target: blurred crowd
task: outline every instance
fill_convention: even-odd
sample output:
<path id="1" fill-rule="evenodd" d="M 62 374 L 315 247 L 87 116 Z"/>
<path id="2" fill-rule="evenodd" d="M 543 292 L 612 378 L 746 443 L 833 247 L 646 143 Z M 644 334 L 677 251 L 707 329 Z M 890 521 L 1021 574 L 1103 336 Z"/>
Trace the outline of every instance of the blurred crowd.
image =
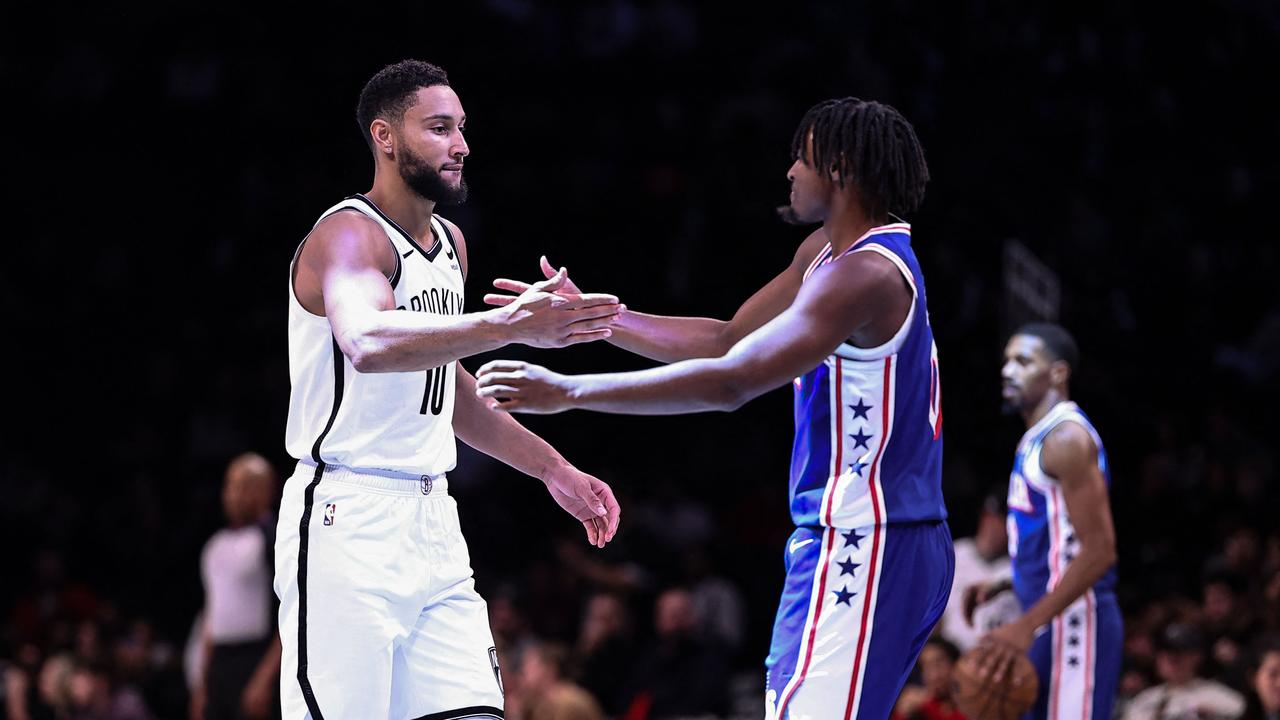
<path id="1" fill-rule="evenodd" d="M 762 660 L 767 630 L 754 629 L 748 614 L 772 611 L 770 593 L 748 594 L 712 563 L 695 538 L 715 527 L 709 513 L 692 502 L 677 502 L 669 507 L 637 508 L 634 527 L 621 536 L 624 545 L 660 546 L 646 515 L 688 548 L 681 562 L 672 562 L 661 552 L 595 557 L 574 537 L 555 541 L 552 558 L 522 563 L 524 570 L 501 572 L 476 564 L 488 603 L 510 717 L 516 720 L 672 720 L 696 718 L 756 718 L 761 715 Z M 227 525 L 210 537 L 195 574 L 203 577 L 206 601 L 186 639 L 161 639 L 146 618 L 127 617 L 102 592 L 67 575 L 60 555 L 48 550 L 37 555 L 35 581 L 5 617 L 0 719 L 147 720 L 153 718 L 275 718 L 279 655 L 271 652 L 275 634 L 270 587 L 268 527 L 273 524 L 272 501 L 278 491 L 275 473 L 261 456 L 243 454 L 228 466 L 222 496 Z M 1243 524 L 1235 526 L 1187 564 L 1191 593 L 1165 593 L 1144 565 L 1121 567 L 1125 604 L 1125 652 L 1116 720 L 1235 719 L 1274 720 L 1280 711 L 1280 532 Z M 896 719 L 961 720 L 964 716 L 951 701 L 953 666 L 984 632 L 950 608 L 921 656 L 915 676 L 897 704 Z M 968 586 L 1008 575 L 1003 509 L 995 496 L 982 505 L 973 537 L 958 538 L 955 601 Z"/>

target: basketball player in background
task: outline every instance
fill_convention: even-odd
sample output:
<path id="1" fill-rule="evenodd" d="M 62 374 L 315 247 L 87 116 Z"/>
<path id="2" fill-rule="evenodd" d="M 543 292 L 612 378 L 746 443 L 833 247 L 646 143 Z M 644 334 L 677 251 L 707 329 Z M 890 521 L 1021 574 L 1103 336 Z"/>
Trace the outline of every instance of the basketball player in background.
<path id="1" fill-rule="evenodd" d="M 1005 411 L 1020 414 L 1027 428 L 1017 448 L 1008 491 L 1008 526 L 1014 590 L 1024 614 L 985 635 L 979 642 L 980 672 L 1000 682 L 1018 655 L 1030 655 L 1039 677 L 1039 693 L 1031 717 L 1110 720 L 1119 678 L 1123 638 L 1122 618 L 1114 592 L 1116 581 L 1115 533 L 1109 501 L 1110 472 L 1101 438 L 1081 409 L 1070 400 L 1069 383 L 1080 358 L 1073 336 L 1057 324 L 1037 323 L 1021 327 L 1006 344 L 1002 374 Z M 969 612 L 1008 583 L 976 587 L 968 604 Z"/>
<path id="2" fill-rule="evenodd" d="M 544 482 L 553 500 L 582 524 L 591 543 L 602 547 L 616 532 L 619 508 L 608 485 L 576 469 L 551 447 L 507 416 L 490 412 L 475 394 L 475 380 L 456 360 L 512 343 L 554 347 L 604 338 L 619 306 L 611 295 L 561 295 L 565 273 L 531 288 L 505 307 L 468 315 L 462 312 L 468 250 L 458 226 L 433 213 L 437 205 L 464 201 L 465 113 L 442 69 L 410 59 L 381 69 L 363 88 L 356 113 L 375 162 L 374 187 L 327 210 L 296 252 L 290 275 L 289 324 L 291 395 L 285 445 L 299 463 L 284 489 L 276 551 L 276 591 L 281 600 L 279 627 L 283 645 L 282 706 L 286 718 L 502 718 L 501 682 L 485 604 L 474 589 L 470 562 L 445 474 L 455 466 L 456 438 Z"/>
<path id="3" fill-rule="evenodd" d="M 749 299 L 730 321 L 623 313 L 613 327 L 612 343 L 641 355 L 673 364 L 640 372 L 566 377 L 527 363 L 494 361 L 478 371 L 480 394 L 499 410 L 545 413 L 577 408 L 632 414 L 669 414 L 732 409 L 774 388 L 795 383 L 795 430 L 790 484 L 791 512 L 795 525 L 786 556 L 787 576 L 767 661 L 767 717 L 878 720 L 887 718 L 950 594 L 954 558 L 940 484 L 942 453 L 937 354 L 929 324 L 924 279 L 911 246 L 911 227 L 892 213 L 912 213 L 922 200 L 928 173 L 922 149 L 910 124 L 893 107 L 848 97 L 819 103 L 804 116 L 792 141 L 791 202 L 779 212 L 792 223 L 822 223 L 800 246 L 789 267 Z M 525 293 L 533 286 L 500 280 L 497 287 Z M 491 303 L 519 302 L 509 296 L 492 296 Z"/>

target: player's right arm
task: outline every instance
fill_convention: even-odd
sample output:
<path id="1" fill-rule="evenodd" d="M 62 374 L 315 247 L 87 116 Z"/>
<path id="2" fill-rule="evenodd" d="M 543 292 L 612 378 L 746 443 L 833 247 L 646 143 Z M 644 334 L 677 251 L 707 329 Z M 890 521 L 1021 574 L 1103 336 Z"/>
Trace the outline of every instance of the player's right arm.
<path id="1" fill-rule="evenodd" d="M 601 294 L 556 295 L 565 282 L 562 274 L 531 286 L 509 304 L 483 312 L 450 316 L 396 309 L 392 287 L 388 279 L 395 272 L 395 251 L 378 224 L 370 219 L 353 212 L 340 212 L 323 219 L 308 237 L 301 252 L 293 281 L 298 300 L 308 311 L 328 318 L 338 345 L 359 372 L 399 372 L 423 370 L 512 343 L 554 348 L 609 337 L 608 327 L 618 312 L 617 297 Z"/>
<path id="2" fill-rule="evenodd" d="M 787 268 L 749 298 L 728 321 L 702 317 L 683 317 L 655 315 L 624 309 L 611 327 L 612 333 L 609 342 L 630 352 L 665 363 L 697 358 L 720 357 L 741 340 L 783 312 L 794 301 L 808 266 L 822 249 L 827 240 L 824 231 L 816 230 L 803 242 Z M 493 281 L 497 288 L 521 293 L 532 286 L 517 281 L 501 279 Z M 493 304 L 510 301 L 512 296 L 490 294 L 485 297 L 486 302 Z M 550 279 L 556 271 L 544 257 L 542 261 L 542 273 Z M 576 286 L 566 279 L 570 292 L 577 292 Z"/>

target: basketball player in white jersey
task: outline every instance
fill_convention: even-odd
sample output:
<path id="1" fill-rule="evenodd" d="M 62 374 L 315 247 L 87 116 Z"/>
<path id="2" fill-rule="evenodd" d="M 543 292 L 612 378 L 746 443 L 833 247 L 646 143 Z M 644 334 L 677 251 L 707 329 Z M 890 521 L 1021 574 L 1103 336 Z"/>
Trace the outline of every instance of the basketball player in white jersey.
<path id="1" fill-rule="evenodd" d="M 291 268 L 289 318 L 291 395 L 286 444 L 299 466 L 284 488 L 276 549 L 275 591 L 281 599 L 282 707 L 284 719 L 502 718 L 502 687 L 485 605 L 474 589 L 470 562 L 445 474 L 455 466 L 455 437 L 544 482 L 554 501 L 583 524 L 590 543 L 602 547 L 616 532 L 619 508 L 608 485 L 576 469 L 546 443 L 505 414 L 489 412 L 475 394 L 475 379 L 456 360 L 511 343 L 553 348 L 607 337 L 619 305 L 612 295 L 559 294 L 565 274 L 533 287 L 507 307 L 465 315 L 461 308 L 468 252 L 460 229 L 434 213 L 436 204 L 459 204 L 467 195 L 462 169 L 468 153 L 463 108 L 442 69 L 409 59 L 379 71 L 362 90 L 356 117 L 376 160 L 373 188 L 337 204 L 323 215 L 299 248 Z"/>

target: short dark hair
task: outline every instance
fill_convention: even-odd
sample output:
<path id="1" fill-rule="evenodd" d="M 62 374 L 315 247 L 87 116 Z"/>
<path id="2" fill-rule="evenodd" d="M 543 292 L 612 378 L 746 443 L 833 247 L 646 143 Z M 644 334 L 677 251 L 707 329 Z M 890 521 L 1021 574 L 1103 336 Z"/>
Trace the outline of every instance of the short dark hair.
<path id="1" fill-rule="evenodd" d="M 892 106 L 876 102 L 847 97 L 823 101 L 812 107 L 804 116 L 793 138 L 791 149 L 792 160 L 802 159 L 820 173 L 835 172 L 840 188 L 851 182 L 856 184 L 863 209 L 874 218 L 890 213 L 905 214 L 915 211 L 922 202 L 929 173 L 922 148 L 911 124 Z M 812 131 L 812 157 L 806 156 L 806 144 Z"/>
<path id="2" fill-rule="evenodd" d="M 365 142 L 373 150 L 373 142 L 369 129 L 373 120 L 379 118 L 394 124 L 399 122 L 408 108 L 412 106 L 412 99 L 417 90 L 426 87 L 450 85 L 447 74 L 438 66 L 419 60 L 406 59 L 382 68 L 364 86 L 360 94 L 356 111 L 356 119 Z"/>
<path id="3" fill-rule="evenodd" d="M 1065 362 L 1074 373 L 1079 366 L 1079 352 L 1077 344 L 1072 335 L 1062 326 L 1052 323 L 1028 323 L 1020 327 L 1014 334 L 1031 336 L 1039 338 L 1044 344 L 1046 349 L 1053 360 L 1059 360 Z"/>

